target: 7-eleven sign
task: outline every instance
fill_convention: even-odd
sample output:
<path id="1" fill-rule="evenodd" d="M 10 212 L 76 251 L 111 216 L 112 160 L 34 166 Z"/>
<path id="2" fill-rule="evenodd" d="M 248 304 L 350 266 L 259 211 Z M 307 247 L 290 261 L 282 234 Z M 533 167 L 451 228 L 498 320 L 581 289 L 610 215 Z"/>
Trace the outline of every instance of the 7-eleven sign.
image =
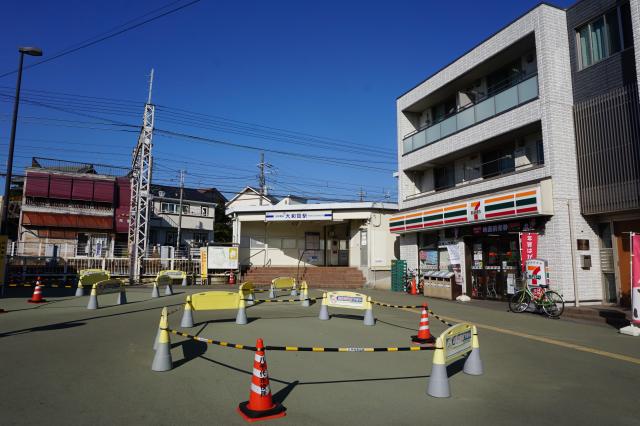
<path id="1" fill-rule="evenodd" d="M 548 270 L 547 261 L 540 259 L 530 259 L 526 261 L 525 271 L 525 275 L 526 281 L 528 286 L 544 286 L 548 285 Z"/>
<path id="2" fill-rule="evenodd" d="M 467 218 L 469 222 L 484 220 L 485 219 L 484 212 L 484 203 L 481 199 L 476 201 L 472 201 L 468 203 L 467 210 Z"/>

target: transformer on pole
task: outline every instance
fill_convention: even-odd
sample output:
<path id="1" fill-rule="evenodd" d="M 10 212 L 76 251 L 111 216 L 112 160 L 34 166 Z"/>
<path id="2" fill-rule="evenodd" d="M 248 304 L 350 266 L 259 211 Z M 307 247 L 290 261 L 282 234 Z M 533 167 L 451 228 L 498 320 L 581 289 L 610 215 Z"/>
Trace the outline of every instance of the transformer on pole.
<path id="1" fill-rule="evenodd" d="M 151 200 L 150 193 L 150 188 L 152 176 L 152 143 L 155 107 L 151 102 L 151 98 L 154 72 L 152 68 L 150 77 L 148 100 L 144 107 L 143 124 L 140 135 L 132 156 L 131 189 L 130 217 L 129 222 L 129 236 L 128 240 L 130 260 L 130 270 L 129 277 L 131 283 L 140 282 L 142 270 L 142 259 L 146 256 L 149 232 L 149 212 Z"/>

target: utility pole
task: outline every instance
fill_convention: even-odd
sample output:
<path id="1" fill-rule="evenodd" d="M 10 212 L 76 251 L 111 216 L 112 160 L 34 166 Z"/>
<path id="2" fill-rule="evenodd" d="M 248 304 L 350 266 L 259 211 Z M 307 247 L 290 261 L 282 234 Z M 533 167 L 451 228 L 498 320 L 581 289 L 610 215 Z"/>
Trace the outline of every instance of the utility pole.
<path id="1" fill-rule="evenodd" d="M 150 188 L 152 176 L 152 139 L 153 135 L 155 106 L 151 102 L 152 89 L 154 72 L 152 68 L 150 76 L 148 99 L 144 109 L 142 129 L 132 156 L 131 185 L 130 191 L 131 195 L 129 226 L 129 236 L 128 241 L 129 245 L 130 263 L 129 277 L 131 283 L 140 281 L 142 270 L 142 260 L 146 255 L 148 240 L 149 226 Z"/>
<path id="2" fill-rule="evenodd" d="M 359 193 L 359 198 L 360 202 L 366 201 L 365 200 L 366 192 L 364 191 L 362 187 L 361 186 Z"/>
<path id="3" fill-rule="evenodd" d="M 178 226 L 176 246 L 176 252 L 180 249 L 181 234 L 182 221 L 183 207 L 183 200 L 184 178 L 184 170 L 180 170 L 180 180 L 179 211 Z"/>
<path id="4" fill-rule="evenodd" d="M 260 197 L 259 204 L 262 205 L 263 203 L 263 198 L 265 194 L 266 190 L 265 164 L 264 159 L 264 153 L 260 153 L 260 163 L 258 164 L 259 172 L 258 180 L 259 180 Z"/>

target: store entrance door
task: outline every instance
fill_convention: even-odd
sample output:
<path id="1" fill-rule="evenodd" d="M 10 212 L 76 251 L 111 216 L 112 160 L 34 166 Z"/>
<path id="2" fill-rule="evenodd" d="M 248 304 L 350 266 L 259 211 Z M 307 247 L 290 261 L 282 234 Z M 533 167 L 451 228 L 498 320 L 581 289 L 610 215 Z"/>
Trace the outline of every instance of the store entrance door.
<path id="1" fill-rule="evenodd" d="M 472 257 L 472 279 L 471 298 L 482 299 L 506 300 L 514 292 L 521 274 L 520 269 L 520 258 L 518 234 L 508 234 L 506 235 L 491 235 L 470 238 Z"/>

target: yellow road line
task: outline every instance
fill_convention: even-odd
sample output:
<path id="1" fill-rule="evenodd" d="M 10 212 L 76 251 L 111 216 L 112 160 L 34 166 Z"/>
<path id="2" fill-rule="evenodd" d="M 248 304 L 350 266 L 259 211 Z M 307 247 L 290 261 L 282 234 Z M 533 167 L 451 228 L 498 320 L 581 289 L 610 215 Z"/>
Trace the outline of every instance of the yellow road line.
<path id="1" fill-rule="evenodd" d="M 500 333 L 524 338 L 553 345 L 588 353 L 594 354 L 618 360 L 640 365 L 640 358 L 633 357 L 621 354 L 606 351 L 581 345 L 571 343 L 551 338 L 541 336 L 537 336 L 484 324 L 472 323 L 479 328 L 494 331 Z M 443 319 L 457 323 L 468 322 L 463 320 L 451 317 L 439 315 Z M 415 313 L 419 313 L 419 310 L 402 308 L 406 311 Z"/>

